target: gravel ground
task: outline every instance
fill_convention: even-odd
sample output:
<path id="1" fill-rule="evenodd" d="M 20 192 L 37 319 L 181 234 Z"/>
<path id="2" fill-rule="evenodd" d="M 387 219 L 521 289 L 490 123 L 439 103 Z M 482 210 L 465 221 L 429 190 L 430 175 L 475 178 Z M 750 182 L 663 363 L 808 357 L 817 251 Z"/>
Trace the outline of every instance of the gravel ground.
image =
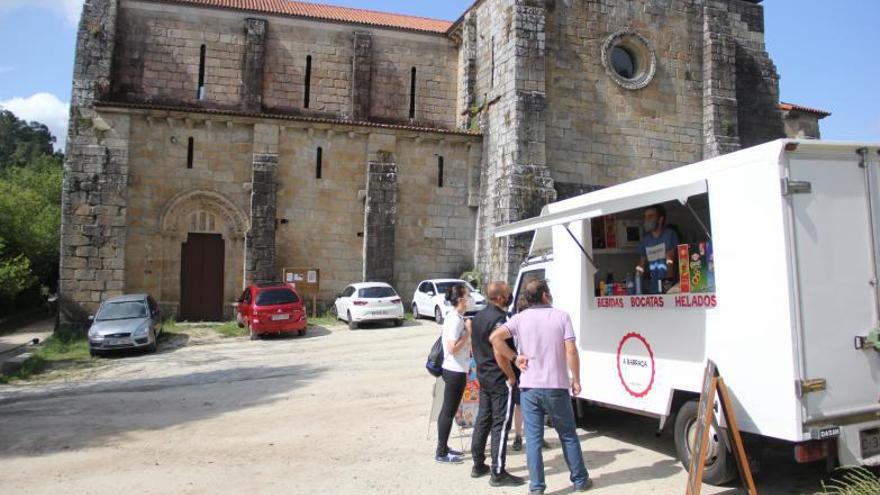
<path id="1" fill-rule="evenodd" d="M 435 427 L 428 432 L 433 380 L 423 369 L 424 357 L 438 331 L 435 323 L 420 320 L 398 328 L 373 328 L 351 331 L 341 326 L 311 328 L 307 337 L 259 341 L 189 338 L 184 346 L 168 345 L 157 354 L 124 356 L 66 379 L 0 387 L 0 493 L 106 493 L 171 494 L 273 493 L 388 494 L 525 494 L 528 489 L 491 489 L 486 479 L 470 479 L 469 465 L 445 466 L 432 461 Z M 675 458 L 670 436 L 655 437 L 656 420 L 601 410 L 591 416 L 580 437 L 597 494 L 684 494 L 687 475 Z M 786 451 L 770 454 L 758 484 L 762 494 L 814 493 L 823 467 L 795 465 Z M 549 494 L 571 493 L 568 476 L 555 433 L 547 432 L 552 448 L 544 452 Z M 513 474 L 525 475 L 525 452 L 511 452 L 508 463 Z M 741 490 L 704 486 L 703 493 L 733 495 Z M 451 439 L 451 444 L 469 448 L 469 432 Z"/>

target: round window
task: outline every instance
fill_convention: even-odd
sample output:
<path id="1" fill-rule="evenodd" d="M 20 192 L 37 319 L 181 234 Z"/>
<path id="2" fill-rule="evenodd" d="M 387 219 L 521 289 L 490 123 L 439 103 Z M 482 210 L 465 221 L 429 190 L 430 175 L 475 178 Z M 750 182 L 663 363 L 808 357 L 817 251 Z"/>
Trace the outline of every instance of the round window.
<path id="1" fill-rule="evenodd" d="M 632 30 L 625 30 L 613 34 L 607 38 L 602 48 L 602 63 L 610 77 L 619 85 L 627 89 L 635 90 L 643 88 L 648 85 L 653 78 L 656 70 L 656 57 L 652 48 L 644 37 Z"/>
<path id="2" fill-rule="evenodd" d="M 630 52 L 621 46 L 616 46 L 612 48 L 611 63 L 614 70 L 618 75 L 626 79 L 632 79 L 636 74 L 636 60 Z"/>

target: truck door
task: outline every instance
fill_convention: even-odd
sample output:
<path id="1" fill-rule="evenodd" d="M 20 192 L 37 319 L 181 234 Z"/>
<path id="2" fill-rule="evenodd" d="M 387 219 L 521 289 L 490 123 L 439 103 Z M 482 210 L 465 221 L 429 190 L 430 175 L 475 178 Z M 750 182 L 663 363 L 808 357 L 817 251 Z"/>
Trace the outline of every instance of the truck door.
<path id="1" fill-rule="evenodd" d="M 828 417 L 829 422 L 840 422 L 844 418 L 877 406 L 880 375 L 880 356 L 877 352 L 855 349 L 855 336 L 867 334 L 876 328 L 878 320 L 875 265 L 872 229 L 871 203 L 867 185 L 879 177 L 866 178 L 866 169 L 859 164 L 858 156 L 804 157 L 789 155 L 788 182 L 784 182 L 786 199 L 791 205 L 797 287 L 800 296 L 799 301 L 804 380 L 825 380 L 825 389 L 816 381 L 815 391 L 804 393 L 805 423 Z M 755 256 L 760 259 L 760 249 L 756 249 Z"/>

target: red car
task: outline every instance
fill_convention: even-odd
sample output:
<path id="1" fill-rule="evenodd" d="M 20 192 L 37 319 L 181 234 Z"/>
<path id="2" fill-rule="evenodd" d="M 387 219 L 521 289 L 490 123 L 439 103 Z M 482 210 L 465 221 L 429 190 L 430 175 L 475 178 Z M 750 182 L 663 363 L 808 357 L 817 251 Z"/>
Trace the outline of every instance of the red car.
<path id="1" fill-rule="evenodd" d="M 279 335 L 297 332 L 301 336 L 305 335 L 307 326 L 307 317 L 302 299 L 291 284 L 282 283 L 253 284 L 246 288 L 239 300 L 237 307 L 236 317 L 239 327 L 249 329 L 250 339 L 254 340 L 264 335 L 271 334 Z"/>

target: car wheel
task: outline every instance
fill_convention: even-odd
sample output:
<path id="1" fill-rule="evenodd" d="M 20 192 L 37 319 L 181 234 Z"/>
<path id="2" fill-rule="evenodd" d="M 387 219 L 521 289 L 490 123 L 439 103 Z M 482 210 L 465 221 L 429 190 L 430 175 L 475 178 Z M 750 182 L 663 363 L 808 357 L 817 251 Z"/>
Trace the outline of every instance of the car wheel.
<path id="1" fill-rule="evenodd" d="M 157 350 L 157 338 L 155 335 L 151 342 L 147 347 L 147 352 L 150 353 L 155 353 Z"/>
<path id="2" fill-rule="evenodd" d="M 736 476 L 736 467 L 719 432 L 713 428 L 710 432 L 703 477 L 705 483 L 716 486 L 729 482 Z M 690 469 L 692 446 L 696 441 L 697 425 L 699 402 L 695 400 L 691 400 L 682 405 L 676 416 L 674 427 L 674 441 L 678 458 L 686 469 Z"/>
<path id="3" fill-rule="evenodd" d="M 394 321 L 394 325 L 395 327 L 399 327 L 403 326 L 404 322 L 404 320 L 402 319 L 398 319 Z"/>
<path id="4" fill-rule="evenodd" d="M 240 312 L 236 312 L 236 321 L 239 329 L 240 328 L 245 328 L 245 326 L 243 318 Z"/>
<path id="5" fill-rule="evenodd" d="M 444 321 L 441 308 L 438 305 L 435 309 L 435 322 L 438 324 L 442 325 Z"/>
<path id="6" fill-rule="evenodd" d="M 303 330 L 299 330 L 298 333 L 299 336 L 302 337 L 306 335 L 306 329 L 301 329 Z"/>
<path id="7" fill-rule="evenodd" d="M 98 351 L 91 349 L 89 351 L 90 357 L 96 358 L 94 357 L 100 357 L 101 355 Z"/>
<path id="8" fill-rule="evenodd" d="M 349 329 L 351 330 L 355 330 L 359 327 L 358 326 L 357 322 L 353 321 L 350 311 L 347 313 L 348 325 Z"/>
<path id="9" fill-rule="evenodd" d="M 419 319 L 420 317 L 418 310 L 417 304 L 414 302 L 412 305 L 412 310 L 413 318 L 415 319 Z"/>
<path id="10" fill-rule="evenodd" d="M 248 326 L 249 336 L 250 340 L 253 341 L 257 340 L 259 337 L 256 332 L 255 332 L 251 326 Z"/>
<path id="11" fill-rule="evenodd" d="M 337 310 L 336 305 L 335 303 L 330 307 L 329 311 L 330 315 L 337 321 L 339 320 L 338 309 Z"/>

